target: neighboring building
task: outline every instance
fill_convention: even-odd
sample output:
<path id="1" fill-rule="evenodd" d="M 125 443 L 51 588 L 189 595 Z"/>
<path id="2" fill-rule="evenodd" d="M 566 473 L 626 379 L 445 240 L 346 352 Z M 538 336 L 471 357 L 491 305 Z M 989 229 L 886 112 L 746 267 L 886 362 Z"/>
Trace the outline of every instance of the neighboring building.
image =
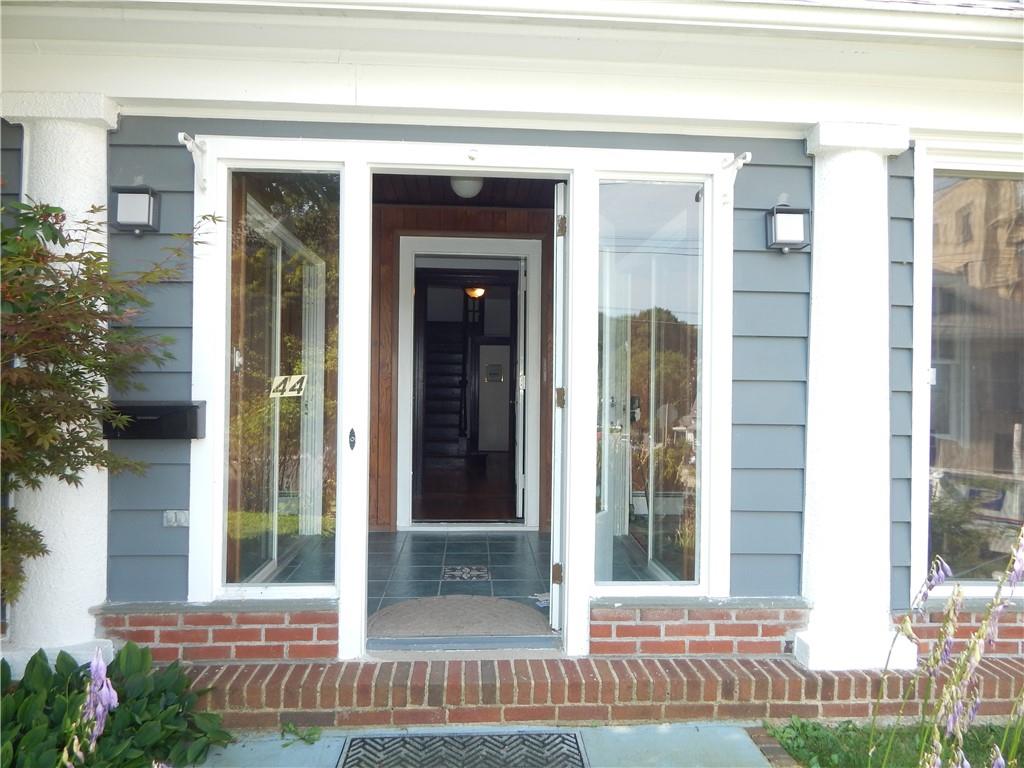
<path id="1" fill-rule="evenodd" d="M 82 489 L 19 495 L 18 508 L 45 531 L 54 555 L 32 564 L 28 590 L 12 611 L 9 644 L 26 649 L 130 636 L 153 644 L 160 659 L 353 659 L 400 643 L 373 635 L 377 611 L 464 578 L 519 608 L 550 591 L 543 642 L 568 656 L 793 657 L 813 669 L 879 668 L 887 660 L 893 614 L 907 609 L 936 545 L 978 598 L 987 594 L 1024 519 L 1024 88 L 1020 2 L 480 2 L 24 2 L 5 0 L 3 9 L 3 194 L 59 203 L 74 213 L 110 200 L 113 268 L 143 268 L 200 216 L 216 213 L 182 278 L 158 288 L 143 324 L 173 338 L 173 362 L 139 374 L 146 390 L 113 398 L 199 418 L 197 437 L 165 417 L 166 439 L 112 439 L 114 450 L 150 463 L 145 476 L 92 474 Z M 128 195 L 155 194 L 155 232 L 130 217 Z M 916 649 L 901 641 L 894 663 L 912 665 Z M 506 632 L 488 648 L 537 642 Z M 1022 640 L 1008 637 L 996 652 L 1020 656 Z M 765 218 L 775 210 L 781 239 L 771 244 Z M 451 533 L 441 548 L 421 534 Z"/>

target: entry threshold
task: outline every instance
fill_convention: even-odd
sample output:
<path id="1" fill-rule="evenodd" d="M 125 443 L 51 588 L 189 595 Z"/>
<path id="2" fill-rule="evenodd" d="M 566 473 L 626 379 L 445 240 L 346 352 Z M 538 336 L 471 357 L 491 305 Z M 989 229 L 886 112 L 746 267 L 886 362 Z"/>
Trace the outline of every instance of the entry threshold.
<path id="1" fill-rule="evenodd" d="M 481 636 L 397 637 L 371 637 L 367 639 L 367 651 L 454 651 L 529 650 L 559 650 L 561 646 L 561 637 L 556 634 L 539 635 Z"/>

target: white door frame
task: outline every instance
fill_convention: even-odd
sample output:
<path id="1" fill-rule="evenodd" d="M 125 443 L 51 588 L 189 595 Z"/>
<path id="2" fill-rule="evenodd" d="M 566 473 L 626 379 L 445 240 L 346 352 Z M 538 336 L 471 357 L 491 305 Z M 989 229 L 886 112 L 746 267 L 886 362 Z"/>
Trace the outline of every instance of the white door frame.
<path id="1" fill-rule="evenodd" d="M 516 265 L 525 260 L 527 273 L 526 295 L 539 300 L 529 300 L 526 321 L 526 395 L 527 429 L 526 504 L 524 523 L 512 523 L 518 529 L 536 530 L 539 524 L 540 414 L 541 276 L 542 241 L 538 239 L 443 236 L 401 236 L 399 244 L 398 338 L 397 393 L 397 523 L 399 531 L 428 526 L 431 530 L 458 529 L 494 529 L 497 523 L 441 525 L 434 523 L 415 524 L 412 520 L 413 453 L 414 317 L 415 262 L 417 257 L 441 257 L 456 260 L 480 259 L 509 261 Z"/>
<path id="2" fill-rule="evenodd" d="M 694 586 L 666 584 L 598 585 L 594 575 L 596 466 L 598 253 L 599 183 L 615 177 L 705 182 L 709 213 L 705 259 L 714 290 L 706 290 L 707 304 L 715 309 L 715 321 L 707 329 L 703 391 L 704 465 L 701 515 L 707 523 L 705 583 L 699 585 L 700 593 L 723 597 L 729 594 L 731 414 L 732 187 L 740 162 L 730 153 L 539 146 L 269 138 L 203 135 L 181 138 L 189 146 L 196 164 L 195 212 L 221 217 L 208 237 L 194 247 L 193 354 L 192 399 L 207 401 L 207 438 L 192 441 L 190 469 L 189 602 L 204 602 L 243 596 L 250 600 L 337 595 L 339 620 L 338 658 L 361 659 L 366 651 L 366 588 L 369 492 L 370 308 L 372 289 L 372 174 L 376 172 L 559 179 L 570 181 L 569 230 L 566 264 L 566 388 L 564 470 L 563 648 L 570 657 L 588 654 L 591 598 L 694 594 Z M 257 585 L 235 589 L 223 582 L 226 498 L 228 277 L 229 172 L 235 168 L 340 171 L 342 205 L 340 289 L 341 311 L 339 403 L 337 428 L 339 497 L 336 545 L 336 585 Z"/>

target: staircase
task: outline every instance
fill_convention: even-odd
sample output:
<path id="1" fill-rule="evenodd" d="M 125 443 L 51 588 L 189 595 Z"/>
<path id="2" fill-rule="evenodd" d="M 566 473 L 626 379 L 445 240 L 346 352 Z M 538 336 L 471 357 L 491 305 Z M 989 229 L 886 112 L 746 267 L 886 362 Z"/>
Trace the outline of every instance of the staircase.
<path id="1" fill-rule="evenodd" d="M 466 421 L 466 380 L 468 363 L 461 327 L 448 328 L 449 323 L 431 323 L 427 329 L 424 352 L 423 455 L 425 466 L 441 466 L 447 459 L 466 457 L 468 425 Z"/>

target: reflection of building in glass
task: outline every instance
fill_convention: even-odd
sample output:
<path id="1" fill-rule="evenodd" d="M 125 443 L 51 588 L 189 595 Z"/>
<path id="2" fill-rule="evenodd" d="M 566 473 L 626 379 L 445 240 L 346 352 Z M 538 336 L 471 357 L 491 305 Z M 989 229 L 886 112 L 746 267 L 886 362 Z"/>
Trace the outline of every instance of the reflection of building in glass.
<path id="1" fill-rule="evenodd" d="M 1014 530 L 1006 524 L 1024 518 L 1024 316 L 1024 182 L 1004 179 L 968 178 L 938 178 L 934 201 L 932 345 L 933 378 L 931 440 L 932 492 L 932 548 L 949 557 L 961 575 L 988 578 L 990 555 L 1005 551 L 1004 532 Z"/>

